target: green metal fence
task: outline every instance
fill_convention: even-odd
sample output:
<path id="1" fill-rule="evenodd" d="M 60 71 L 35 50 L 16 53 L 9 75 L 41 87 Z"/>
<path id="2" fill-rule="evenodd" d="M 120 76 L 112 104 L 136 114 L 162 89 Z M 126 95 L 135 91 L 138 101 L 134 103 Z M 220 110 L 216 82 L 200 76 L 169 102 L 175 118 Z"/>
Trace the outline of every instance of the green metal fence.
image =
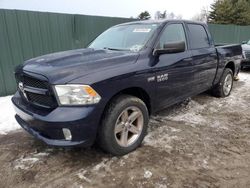
<path id="1" fill-rule="evenodd" d="M 0 96 L 11 94 L 16 90 L 16 85 L 13 73 L 15 66 L 30 58 L 53 52 L 77 48 L 84 47 L 98 35 L 103 31 L 109 27 L 116 24 L 130 21 L 133 19 L 105 17 L 93 16 L 78 15 L 51 13 L 45 13 L 28 11 L 6 10 L 1 9 L 0 12 Z"/>
<path id="2" fill-rule="evenodd" d="M 209 24 L 209 29 L 214 39 L 215 43 L 229 43 L 227 44 L 234 43 L 243 43 L 241 42 L 246 41 L 250 40 L 250 26 L 245 26 L 227 25 Z"/>
<path id="3" fill-rule="evenodd" d="M 10 10 L 5 10 L 1 9 L 0 12 L 0 96 L 11 94 L 16 90 L 16 85 L 13 73 L 15 66 L 30 58 L 53 52 L 78 48 L 84 47 L 103 31 L 113 25 L 125 22 L 133 21 L 133 19 L 106 17 L 80 15 L 34 12 L 30 11 Z M 216 43 L 241 43 L 242 41 L 250 39 L 250 26 L 217 25 L 210 24 L 209 27 Z"/>
<path id="4" fill-rule="evenodd" d="M 73 17 L 72 15 L 54 14 L 50 14 L 35 12 L 20 11 L 6 10 L 1 10 L 0 13 L 0 68 L 1 72 L 0 79 L 0 95 L 4 95 L 13 93 L 16 89 L 15 79 L 13 73 L 15 66 L 30 58 L 51 52 L 73 48 L 74 46 L 72 38 L 73 33 L 72 29 Z"/>

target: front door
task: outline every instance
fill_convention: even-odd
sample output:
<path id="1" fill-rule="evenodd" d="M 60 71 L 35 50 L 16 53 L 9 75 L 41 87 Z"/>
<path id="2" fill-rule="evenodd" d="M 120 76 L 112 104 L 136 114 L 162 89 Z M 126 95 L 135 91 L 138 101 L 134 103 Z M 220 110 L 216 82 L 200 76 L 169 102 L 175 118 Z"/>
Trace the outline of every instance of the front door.
<path id="1" fill-rule="evenodd" d="M 165 44 L 184 41 L 186 45 L 186 49 L 184 52 L 160 55 L 157 63 L 154 68 L 156 76 L 157 101 L 158 107 L 162 108 L 166 107 L 182 100 L 190 96 L 192 92 L 193 80 L 193 76 L 192 57 L 190 52 L 187 47 L 187 42 L 184 28 L 182 23 L 171 23 L 166 25 L 166 26 L 162 32 L 159 40 L 155 48 L 162 49 Z"/>

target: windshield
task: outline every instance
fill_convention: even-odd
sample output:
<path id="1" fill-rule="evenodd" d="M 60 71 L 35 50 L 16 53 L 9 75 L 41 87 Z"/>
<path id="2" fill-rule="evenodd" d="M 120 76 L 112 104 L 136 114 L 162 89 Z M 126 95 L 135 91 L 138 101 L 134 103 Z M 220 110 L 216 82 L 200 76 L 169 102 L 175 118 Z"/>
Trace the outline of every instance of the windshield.
<path id="1" fill-rule="evenodd" d="M 124 51 L 132 51 L 137 52 L 141 50 L 146 44 L 149 40 L 150 38 L 153 34 L 158 25 L 156 24 L 133 24 L 129 25 L 126 25 L 116 26 L 109 29 L 104 32 L 93 41 L 89 46 L 89 48 L 102 49 L 117 50 Z"/>
<path id="2" fill-rule="evenodd" d="M 249 45 L 250 45 L 250 40 L 246 43 Z"/>

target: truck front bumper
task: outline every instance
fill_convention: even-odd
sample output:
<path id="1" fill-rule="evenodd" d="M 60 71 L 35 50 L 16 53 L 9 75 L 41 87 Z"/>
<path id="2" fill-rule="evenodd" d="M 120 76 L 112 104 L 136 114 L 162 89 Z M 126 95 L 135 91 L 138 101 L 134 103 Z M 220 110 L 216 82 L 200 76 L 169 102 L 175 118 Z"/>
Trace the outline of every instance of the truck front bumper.
<path id="1" fill-rule="evenodd" d="M 41 140 L 47 144 L 53 146 L 82 146 L 87 147 L 92 145 L 95 140 L 101 112 L 97 106 L 79 107 L 58 107 L 50 111 L 41 110 L 34 107 L 22 100 L 18 91 L 12 99 L 16 113 L 15 117 L 20 126 L 36 138 Z M 63 129 L 68 129 L 71 135 L 71 139 L 67 140 L 63 132 Z"/>

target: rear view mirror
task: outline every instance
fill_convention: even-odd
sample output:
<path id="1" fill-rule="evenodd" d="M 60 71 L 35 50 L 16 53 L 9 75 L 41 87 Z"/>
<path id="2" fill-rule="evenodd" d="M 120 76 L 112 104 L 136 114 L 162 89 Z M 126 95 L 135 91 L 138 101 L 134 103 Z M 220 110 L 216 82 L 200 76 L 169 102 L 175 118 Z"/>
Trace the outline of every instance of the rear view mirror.
<path id="1" fill-rule="evenodd" d="M 153 55 L 156 56 L 158 56 L 164 54 L 177 53 L 184 52 L 186 48 L 185 42 L 184 41 L 180 41 L 182 42 L 168 43 L 163 45 L 164 48 L 160 49 L 156 49 L 153 51 Z"/>

